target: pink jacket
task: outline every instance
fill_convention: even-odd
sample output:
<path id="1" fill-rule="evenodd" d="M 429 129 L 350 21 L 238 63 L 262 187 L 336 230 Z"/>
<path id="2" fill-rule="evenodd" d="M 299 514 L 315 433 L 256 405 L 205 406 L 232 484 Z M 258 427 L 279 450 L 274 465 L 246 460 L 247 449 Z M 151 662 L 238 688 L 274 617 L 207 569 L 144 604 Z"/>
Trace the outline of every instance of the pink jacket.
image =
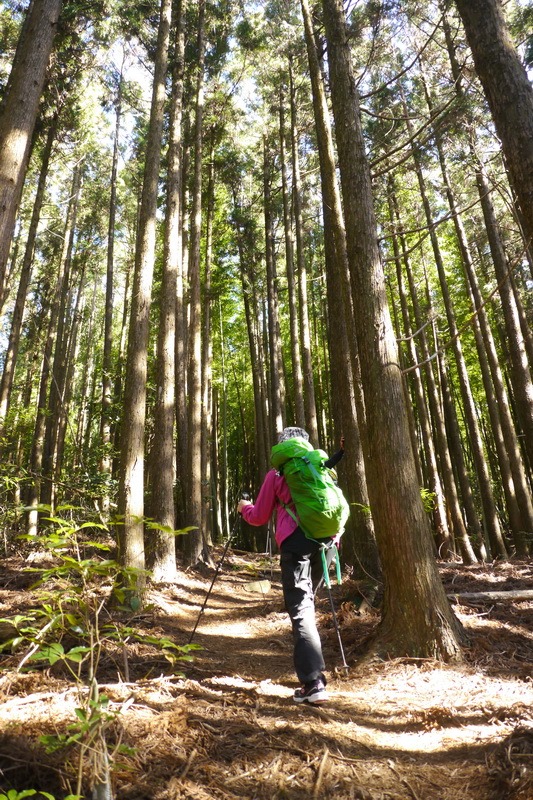
<path id="1" fill-rule="evenodd" d="M 242 516 L 250 525 L 259 526 L 267 523 L 275 510 L 277 510 L 275 539 L 279 549 L 284 540 L 293 533 L 297 526 L 297 522 L 293 519 L 280 502 L 287 504 L 292 504 L 290 492 L 284 477 L 278 474 L 276 470 L 272 469 L 266 475 L 258 495 L 254 504 L 242 507 Z M 296 513 L 293 504 L 290 510 Z"/>

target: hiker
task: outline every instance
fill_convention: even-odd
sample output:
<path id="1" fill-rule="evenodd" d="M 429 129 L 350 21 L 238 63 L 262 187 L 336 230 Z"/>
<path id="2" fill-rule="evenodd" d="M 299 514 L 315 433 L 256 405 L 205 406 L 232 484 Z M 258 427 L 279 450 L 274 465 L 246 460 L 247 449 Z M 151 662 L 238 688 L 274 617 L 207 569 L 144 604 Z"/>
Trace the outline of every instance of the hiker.
<path id="1" fill-rule="evenodd" d="M 294 666 L 302 687 L 295 690 L 293 698 L 296 703 L 321 703 L 327 700 L 326 679 L 323 672 L 325 665 L 315 617 L 314 590 L 322 577 L 323 569 L 320 544 L 306 536 L 294 516 L 294 506 L 290 509 L 292 499 L 286 480 L 276 469 L 271 469 L 266 475 L 255 503 L 241 498 L 236 509 L 248 523 L 260 527 L 268 522 L 275 510 L 277 514 L 275 539 L 280 551 L 280 558 L 283 594 L 286 608 L 292 624 L 294 647 Z M 287 427 L 278 436 L 278 444 L 294 438 L 300 438 L 308 442 L 309 434 L 299 427 Z M 333 468 L 344 455 L 344 436 L 341 440 L 341 449 L 325 462 L 324 466 Z M 322 541 L 331 542 L 331 537 Z M 329 552 L 333 557 L 333 548 Z"/>

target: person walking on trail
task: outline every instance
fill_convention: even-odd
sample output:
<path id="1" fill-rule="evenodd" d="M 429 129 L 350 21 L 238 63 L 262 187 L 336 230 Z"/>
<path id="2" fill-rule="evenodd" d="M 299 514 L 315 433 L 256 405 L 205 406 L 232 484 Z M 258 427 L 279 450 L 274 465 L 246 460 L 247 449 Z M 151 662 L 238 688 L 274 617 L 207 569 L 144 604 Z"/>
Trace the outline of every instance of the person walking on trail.
<path id="1" fill-rule="evenodd" d="M 277 515 L 275 539 L 280 552 L 282 587 L 286 609 L 292 622 L 295 671 L 302 686 L 294 692 L 293 698 L 296 703 L 320 704 L 329 698 L 326 689 L 325 664 L 315 616 L 314 591 L 323 574 L 323 567 L 320 544 L 306 536 L 295 518 L 290 491 L 285 478 L 274 468 L 267 473 L 255 502 L 243 499 L 238 503 L 237 510 L 248 524 L 259 526 L 266 524 L 275 510 Z M 278 444 L 293 438 L 301 438 L 308 442 L 309 434 L 298 426 L 284 429 L 278 436 Z M 342 438 L 340 450 L 323 464 L 332 469 L 344 455 L 344 438 Z"/>

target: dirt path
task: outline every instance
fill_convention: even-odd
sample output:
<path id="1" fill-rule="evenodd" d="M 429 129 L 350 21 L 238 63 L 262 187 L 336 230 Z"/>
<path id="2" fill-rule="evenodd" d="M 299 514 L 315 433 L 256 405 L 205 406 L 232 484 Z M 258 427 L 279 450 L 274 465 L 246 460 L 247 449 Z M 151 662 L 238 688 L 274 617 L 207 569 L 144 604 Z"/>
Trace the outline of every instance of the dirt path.
<path id="1" fill-rule="evenodd" d="M 278 800 L 353 800 L 533 800 L 533 684 L 531 680 L 533 603 L 457 610 L 473 637 L 465 667 L 447 667 L 431 661 L 388 663 L 364 674 L 335 672 L 341 661 L 326 597 L 319 601 L 319 620 L 328 670 L 330 701 L 319 708 L 294 705 L 291 698 L 296 683 L 292 668 L 290 625 L 283 610 L 279 582 L 274 578 L 271 591 L 264 595 L 247 591 L 247 584 L 264 577 L 256 560 L 232 554 L 218 578 L 194 640 L 200 647 L 191 664 L 183 664 L 184 677 L 169 675 L 160 661 L 149 669 L 140 648 L 127 651 L 132 679 L 125 683 L 116 659 L 116 669 L 108 666 L 102 688 L 119 715 L 107 733 L 114 764 L 114 786 L 117 800 Z M 38 734 L 66 728 L 80 699 L 66 681 L 53 679 L 50 674 L 0 677 L 5 709 L 0 708 L 0 786 L 22 788 L 37 788 L 53 793 L 58 800 L 73 786 L 64 777 L 74 771 L 62 755 L 46 756 L 34 746 Z M 213 575 L 191 573 L 182 574 L 180 584 L 152 591 L 153 611 L 145 617 L 145 628 L 183 644 L 188 640 Z M 533 587 L 532 567 L 510 567 L 496 575 L 452 568 L 444 573 L 455 589 Z M 376 616 L 360 617 L 338 591 L 339 615 L 349 663 L 354 665 L 357 646 L 375 623 Z M 126 756 L 112 750 L 117 737 L 132 749 Z"/>

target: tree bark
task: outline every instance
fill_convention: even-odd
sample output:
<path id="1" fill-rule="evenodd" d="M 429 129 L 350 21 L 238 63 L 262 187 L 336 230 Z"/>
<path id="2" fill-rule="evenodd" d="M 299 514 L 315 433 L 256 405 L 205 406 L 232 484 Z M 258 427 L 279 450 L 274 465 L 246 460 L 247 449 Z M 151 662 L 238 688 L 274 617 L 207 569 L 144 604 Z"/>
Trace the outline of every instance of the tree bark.
<path id="1" fill-rule="evenodd" d="M 300 332 L 304 389 L 304 401 L 306 421 L 306 429 L 313 444 L 318 445 L 318 429 L 311 348 L 310 343 L 307 282 L 307 272 L 303 236 L 303 223 L 300 168 L 299 163 L 297 118 L 295 88 L 291 77 L 290 97 L 291 101 L 291 143 L 293 186 L 293 202 L 296 243 L 298 294 L 299 294 Z"/>
<path id="2" fill-rule="evenodd" d="M 283 85 L 280 89 L 279 115 L 280 133 L 280 152 L 283 202 L 283 211 L 285 246 L 285 256 L 290 329 L 290 342 L 292 369 L 294 416 L 296 426 L 305 428 L 305 419 L 304 396 L 300 343 L 298 335 L 298 309 L 297 296 L 295 287 L 294 250 L 294 233 L 293 229 L 286 152 L 285 109 L 285 98 Z"/>
<path id="3" fill-rule="evenodd" d="M 390 317 L 386 303 L 385 282 L 379 256 L 368 161 L 365 152 L 359 113 L 359 101 L 352 70 L 351 57 L 342 3 L 338 0 L 323 0 L 333 109 L 346 222 L 348 255 L 353 287 L 359 299 L 356 317 L 356 324 L 367 419 L 367 434 L 364 440 L 367 483 L 385 584 L 383 615 L 377 636 L 370 649 L 370 655 L 434 657 L 444 660 L 460 660 L 460 626 L 451 609 L 435 564 L 429 523 L 422 504 L 410 440 L 401 376 Z"/>
<path id="4" fill-rule="evenodd" d="M 285 418 L 283 377 L 280 355 L 277 284 L 274 245 L 273 220 L 271 204 L 271 171 L 267 137 L 263 137 L 263 179 L 265 234 L 265 252 L 267 283 L 268 339 L 270 386 L 270 405 L 271 411 L 270 420 L 272 441 L 275 441 L 275 435 L 283 430 Z"/>
<path id="5" fill-rule="evenodd" d="M 39 102 L 45 82 L 48 65 L 63 0 L 34 0 L 30 4 L 17 47 L 11 71 L 0 110 L 0 295 L 2 297 L 10 246 L 31 148 L 33 131 L 37 117 Z"/>
<path id="6" fill-rule="evenodd" d="M 518 419 L 523 432 L 525 449 L 531 467 L 533 467 L 533 381 L 515 299 L 509 276 L 509 267 L 499 232 L 486 177 L 481 166 L 477 171 L 476 176 L 486 229 L 501 300 L 506 336 L 506 342 L 510 357 L 510 377 L 512 383 Z"/>
<path id="7" fill-rule="evenodd" d="M 189 265 L 190 299 L 188 397 L 188 433 L 187 524 L 196 527 L 186 538 L 185 547 L 186 560 L 189 565 L 195 565 L 202 557 L 207 560 L 207 554 L 204 539 L 204 533 L 201 529 L 202 515 L 201 437 L 202 423 L 201 364 L 202 355 L 201 338 L 201 301 L 200 256 L 202 210 L 202 144 L 204 100 L 205 28 L 205 0 L 199 0 L 199 11 L 197 45 L 196 106 L 194 133 L 194 171 L 191 222 Z"/>
<path id="8" fill-rule="evenodd" d="M 182 306 L 178 307 L 178 273 L 181 269 L 182 245 L 180 226 L 181 220 L 181 142 L 183 91 L 184 46 L 185 37 L 184 18 L 186 0 L 180 0 L 176 5 L 175 15 L 176 25 L 174 63 L 172 73 L 172 90 L 170 112 L 170 133 L 167 174 L 167 203 L 165 220 L 162 282 L 159 307 L 159 321 L 157 347 L 156 380 L 157 388 L 151 460 L 152 491 L 151 496 L 151 515 L 156 522 L 168 530 L 155 529 L 150 532 L 149 563 L 154 581 L 169 582 L 176 578 L 176 541 L 172 530 L 176 525 L 174 486 L 175 475 L 174 436 L 176 413 L 176 397 L 177 315 L 183 313 Z M 181 301 L 183 289 L 181 284 Z"/>
<path id="9" fill-rule="evenodd" d="M 112 442 L 111 419 L 111 410 L 113 398 L 113 369 L 112 356 L 113 334 L 114 260 L 114 252 L 119 146 L 120 128 L 122 112 L 123 67 L 124 60 L 119 78 L 115 108 L 115 129 L 113 149 L 109 206 L 107 251 L 106 266 L 106 289 L 104 319 L 104 343 L 102 359 L 102 392 L 100 426 L 100 440 L 101 452 L 100 469 L 103 479 L 104 490 L 100 499 L 100 509 L 106 517 L 109 511 L 109 480 L 112 469 L 112 461 L 111 448 Z"/>
<path id="10" fill-rule="evenodd" d="M 475 67 L 486 96 L 500 141 L 523 219 L 526 237 L 530 245 L 533 241 L 533 90 L 525 69 L 515 48 L 508 29 L 500 0 L 454 0 L 463 22 L 467 39 L 473 55 Z"/>
<path id="11" fill-rule="evenodd" d="M 123 518 L 123 525 L 118 527 L 119 557 L 122 566 L 143 570 L 145 566 L 144 531 L 144 435 L 146 408 L 147 354 L 152 282 L 155 256 L 158 183 L 165 97 L 165 83 L 171 12 L 171 0 L 162 0 L 161 5 L 150 116 L 137 240 L 134 279 L 128 339 L 128 350 L 121 434 L 118 512 Z M 137 585 L 140 589 L 144 579 L 138 574 Z"/>
<path id="12" fill-rule="evenodd" d="M 30 283 L 36 239 L 45 193 L 45 189 L 50 159 L 54 142 L 56 138 L 59 118 L 56 113 L 50 125 L 41 158 L 41 166 L 36 194 L 33 205 L 32 215 L 21 268 L 18 290 L 13 313 L 8 347 L 4 359 L 4 367 L 0 387 L 0 427 L 3 426 L 9 410 L 13 382 L 20 341 L 20 336 L 28 288 Z"/>

